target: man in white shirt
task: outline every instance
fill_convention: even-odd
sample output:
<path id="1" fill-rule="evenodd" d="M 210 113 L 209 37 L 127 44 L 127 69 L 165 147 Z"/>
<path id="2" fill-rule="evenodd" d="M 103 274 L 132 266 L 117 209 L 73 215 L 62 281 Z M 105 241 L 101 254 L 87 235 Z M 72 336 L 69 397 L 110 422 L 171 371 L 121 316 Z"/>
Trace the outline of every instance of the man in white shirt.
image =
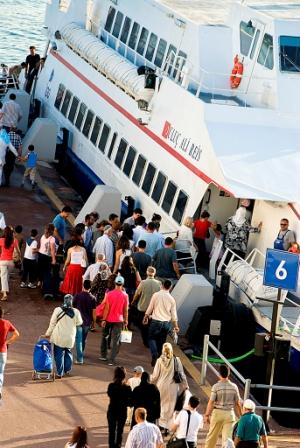
<path id="1" fill-rule="evenodd" d="M 157 425 L 150 423 L 146 421 L 147 413 L 146 408 L 137 408 L 135 411 L 135 419 L 137 423 L 130 432 L 126 441 L 125 448 L 163 448 L 164 445 L 162 435 Z"/>
<path id="2" fill-rule="evenodd" d="M 147 325 L 150 317 L 151 319 L 149 327 L 148 339 L 150 351 L 151 351 L 152 359 L 151 365 L 154 366 L 158 358 L 161 354 L 163 344 L 165 343 L 168 335 L 171 331 L 173 326 L 175 332 L 179 332 L 176 304 L 175 300 L 169 292 L 172 285 L 171 281 L 167 279 L 163 283 L 161 291 L 154 293 L 147 309 L 143 320 L 143 324 Z"/>
<path id="3" fill-rule="evenodd" d="M 102 253 L 98 253 L 96 258 L 96 262 L 88 266 L 83 276 L 83 281 L 88 280 L 93 281 L 99 271 L 100 263 L 104 261 L 105 259 L 105 255 Z"/>
<path id="4" fill-rule="evenodd" d="M 133 230 L 133 240 L 135 245 L 137 245 L 138 242 L 141 238 L 142 240 L 142 235 L 146 233 L 145 227 L 146 220 L 144 216 L 140 216 L 136 219 L 135 223 L 136 227 Z"/>
<path id="5" fill-rule="evenodd" d="M 23 115 L 22 110 L 20 106 L 16 101 L 16 96 L 13 92 L 9 97 L 9 101 L 5 102 L 2 109 L 1 113 L 3 114 L 2 122 L 3 126 L 10 129 L 12 127 L 17 127 L 17 126 Z"/>
<path id="6" fill-rule="evenodd" d="M 97 257 L 99 253 L 105 254 L 104 255 L 107 263 L 110 268 L 112 269 L 114 264 L 114 245 L 111 239 L 112 233 L 113 235 L 113 231 L 112 226 L 108 225 L 104 227 L 104 232 L 103 236 L 102 236 L 97 239 L 93 248 L 93 251 Z"/>
<path id="7" fill-rule="evenodd" d="M 197 407 L 199 406 L 200 402 L 199 398 L 195 396 L 191 396 L 189 400 L 187 408 L 180 411 L 174 420 L 174 423 L 171 428 L 172 432 L 176 432 L 177 439 L 186 439 L 189 448 L 197 448 L 197 437 L 199 429 L 203 429 L 203 417 L 197 411 Z"/>

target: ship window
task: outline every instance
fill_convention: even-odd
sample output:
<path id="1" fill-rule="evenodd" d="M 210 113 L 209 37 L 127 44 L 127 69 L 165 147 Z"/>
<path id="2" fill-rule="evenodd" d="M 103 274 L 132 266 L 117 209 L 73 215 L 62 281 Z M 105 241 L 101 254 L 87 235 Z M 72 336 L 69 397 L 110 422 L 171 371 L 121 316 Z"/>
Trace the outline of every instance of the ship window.
<path id="1" fill-rule="evenodd" d="M 267 34 L 265 34 L 263 38 L 263 40 L 260 51 L 258 57 L 257 62 L 267 68 L 272 70 L 274 66 L 273 51 L 273 39 L 271 35 Z"/>
<path id="2" fill-rule="evenodd" d="M 106 21 L 105 26 L 105 30 L 109 32 L 111 31 L 112 26 L 114 19 L 116 11 L 115 8 L 111 7 L 110 6 Z"/>
<path id="3" fill-rule="evenodd" d="M 110 127 L 106 124 L 104 124 L 102 132 L 98 146 L 98 147 L 104 154 L 105 150 L 105 149 L 109 135 L 110 131 Z"/>
<path id="4" fill-rule="evenodd" d="M 80 130 L 81 128 L 82 123 L 87 109 L 87 106 L 83 103 L 81 103 L 78 114 L 76 120 L 75 124 L 76 128 Z"/>
<path id="5" fill-rule="evenodd" d="M 114 148 L 115 142 L 118 134 L 115 131 L 114 133 L 111 140 L 107 156 L 109 157 L 107 158 L 111 158 L 112 153 Z"/>
<path id="6" fill-rule="evenodd" d="M 134 183 L 138 186 L 139 186 L 143 173 L 146 162 L 146 160 L 143 156 L 139 155 L 135 169 L 132 179 Z"/>
<path id="7" fill-rule="evenodd" d="M 131 146 L 130 146 L 125 163 L 123 168 L 123 172 L 129 177 L 131 173 L 132 168 L 136 157 L 136 150 Z"/>
<path id="8" fill-rule="evenodd" d="M 145 56 L 146 59 L 150 61 L 152 61 L 152 60 L 156 46 L 158 38 L 155 34 L 151 33 L 147 49 Z"/>
<path id="9" fill-rule="evenodd" d="M 112 33 L 113 36 L 117 38 L 119 37 L 119 34 L 120 32 L 123 19 L 124 16 L 123 15 L 121 12 L 118 12 L 116 17 Z"/>
<path id="10" fill-rule="evenodd" d="M 153 180 L 154 177 L 156 172 L 156 168 L 150 163 L 149 162 L 147 169 L 142 186 L 143 191 L 148 194 L 149 194 Z"/>
<path id="11" fill-rule="evenodd" d="M 93 130 L 91 134 L 91 135 L 90 139 L 93 144 L 96 145 L 96 143 L 100 130 L 102 124 L 102 120 L 97 116 L 94 123 Z"/>
<path id="12" fill-rule="evenodd" d="M 129 40 L 128 45 L 130 48 L 135 49 L 136 44 L 140 26 L 138 23 L 134 22 L 131 32 Z"/>
<path id="13" fill-rule="evenodd" d="M 300 37 L 280 36 L 279 42 L 280 46 L 280 67 L 281 71 L 286 72 L 295 72 L 300 73 Z"/>
<path id="14" fill-rule="evenodd" d="M 157 49 L 155 58 L 154 63 L 156 66 L 161 67 L 163 62 L 166 49 L 167 45 L 167 43 L 164 39 L 160 39 L 159 42 Z"/>
<path id="15" fill-rule="evenodd" d="M 173 219 L 179 223 L 179 225 L 182 221 L 182 218 L 184 213 L 188 198 L 188 196 L 181 190 L 180 190 L 176 203 L 173 214 Z"/>
<path id="16" fill-rule="evenodd" d="M 131 24 L 131 19 L 127 17 L 126 17 L 124 21 L 124 22 L 120 38 L 121 42 L 125 43 L 126 44 L 128 37 L 129 31 Z"/>
<path id="17" fill-rule="evenodd" d="M 61 109 L 61 113 L 65 116 L 66 116 L 70 102 L 72 95 L 72 93 L 68 90 L 67 90 L 65 95 L 63 103 Z"/>
<path id="18" fill-rule="evenodd" d="M 258 40 L 260 35 L 260 30 L 257 30 L 255 36 L 251 51 L 250 55 L 250 59 L 253 59 L 254 55 L 257 45 Z"/>
<path id="19" fill-rule="evenodd" d="M 57 94 L 54 105 L 57 109 L 59 109 L 62 101 L 65 89 L 65 86 L 63 84 L 59 84 L 59 86 Z"/>
<path id="20" fill-rule="evenodd" d="M 165 64 L 169 67 L 168 70 L 168 74 L 170 75 L 173 69 L 175 64 L 174 64 L 177 51 L 177 49 L 174 45 L 170 44 L 168 49 L 167 56 Z"/>
<path id="21" fill-rule="evenodd" d="M 139 40 L 137 48 L 137 52 L 142 55 L 144 54 L 145 47 L 147 40 L 149 32 L 146 28 L 142 28 L 142 29 Z"/>
<path id="22" fill-rule="evenodd" d="M 115 164 L 120 168 L 121 168 L 125 154 L 128 144 L 125 140 L 121 138 L 118 148 L 117 153 L 115 159 Z"/>
<path id="23" fill-rule="evenodd" d="M 178 71 L 178 68 L 181 73 L 182 69 L 186 62 L 187 56 L 187 54 L 181 51 L 180 50 L 176 59 L 175 68 L 173 72 L 173 77 L 175 78 L 177 74 L 177 69 Z"/>
<path id="24" fill-rule="evenodd" d="M 170 209 L 171 209 L 172 205 L 176 192 L 177 188 L 175 184 L 171 181 L 169 181 L 164 197 L 163 201 L 161 206 L 166 213 L 169 213 Z"/>
<path id="25" fill-rule="evenodd" d="M 83 135 L 84 135 L 88 138 L 90 131 L 94 116 L 94 113 L 90 110 L 89 110 L 86 117 L 85 122 L 83 126 L 83 131 L 82 129 Z"/>
<path id="26" fill-rule="evenodd" d="M 73 97 L 72 103 L 69 111 L 68 118 L 71 123 L 74 123 L 74 121 L 77 111 L 80 102 L 79 99 L 77 97 Z"/>
<path id="27" fill-rule="evenodd" d="M 255 31 L 255 27 L 252 26 L 251 21 L 247 23 L 242 21 L 240 23 L 240 50 L 243 55 L 248 56 L 251 46 Z"/>
<path id="28" fill-rule="evenodd" d="M 166 181 L 166 176 L 160 172 L 159 172 L 153 189 L 152 196 L 151 196 L 154 201 L 158 203 L 159 203 L 161 197 Z"/>

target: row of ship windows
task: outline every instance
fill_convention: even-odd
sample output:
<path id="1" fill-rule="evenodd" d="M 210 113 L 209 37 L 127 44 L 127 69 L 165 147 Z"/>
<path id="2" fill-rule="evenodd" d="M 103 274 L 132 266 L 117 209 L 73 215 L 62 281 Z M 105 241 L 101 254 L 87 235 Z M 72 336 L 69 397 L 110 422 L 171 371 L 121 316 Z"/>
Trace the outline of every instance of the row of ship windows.
<path id="1" fill-rule="evenodd" d="M 112 34 L 116 39 L 120 39 L 120 41 L 142 56 L 149 61 L 154 63 L 157 67 L 162 67 L 168 43 L 163 39 L 159 39 L 157 35 L 148 31 L 145 27 L 141 27 L 136 21 L 132 25 L 132 21 L 127 15 L 124 19 L 124 14 L 112 7 L 110 7 L 104 28 L 107 32 Z M 174 45 L 170 44 L 168 48 L 166 59 L 167 59 L 171 66 L 173 66 L 176 54 L 177 56 L 175 67 L 179 67 L 183 65 L 183 62 L 187 57 L 186 53 L 179 51 L 177 55 L 177 49 Z"/>
<path id="2" fill-rule="evenodd" d="M 178 189 L 177 185 L 167 178 L 165 174 L 157 170 L 153 164 L 149 162 L 122 138 L 121 138 L 115 155 L 114 162 L 116 166 L 138 186 L 158 204 L 160 204 L 163 210 L 169 214 L 172 208 L 177 192 L 178 192 L 177 198 L 172 216 L 174 220 L 180 224 L 187 203 L 188 197 L 184 191 Z M 99 117 L 82 102 L 60 83 L 54 105 L 71 123 L 103 153 L 106 153 L 107 157 L 111 160 L 117 137 L 117 132 L 113 133 L 107 152 L 106 149 L 111 130 L 110 126 Z"/>

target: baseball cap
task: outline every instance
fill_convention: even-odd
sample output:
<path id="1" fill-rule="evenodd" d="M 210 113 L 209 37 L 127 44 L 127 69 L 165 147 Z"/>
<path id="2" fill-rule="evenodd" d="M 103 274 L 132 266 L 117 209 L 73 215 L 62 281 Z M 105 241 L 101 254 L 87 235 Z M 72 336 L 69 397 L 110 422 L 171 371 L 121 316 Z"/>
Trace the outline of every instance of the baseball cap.
<path id="1" fill-rule="evenodd" d="M 115 279 L 115 284 L 119 285 L 123 285 L 124 283 L 124 278 L 120 275 L 118 275 Z"/>
<path id="2" fill-rule="evenodd" d="M 246 399 L 243 404 L 243 407 L 248 410 L 255 411 L 255 407 L 256 407 L 255 403 L 250 399 Z"/>
<path id="3" fill-rule="evenodd" d="M 142 373 L 144 372 L 144 368 L 141 366 L 138 366 L 134 367 L 133 371 L 138 373 Z"/>

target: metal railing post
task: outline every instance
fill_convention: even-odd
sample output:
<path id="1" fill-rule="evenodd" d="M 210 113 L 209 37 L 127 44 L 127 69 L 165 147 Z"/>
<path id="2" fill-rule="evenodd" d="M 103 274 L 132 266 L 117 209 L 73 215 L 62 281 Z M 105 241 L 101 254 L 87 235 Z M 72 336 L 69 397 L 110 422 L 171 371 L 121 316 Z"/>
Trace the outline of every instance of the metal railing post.
<path id="1" fill-rule="evenodd" d="M 200 384 L 203 385 L 205 384 L 206 375 L 207 371 L 208 351 L 209 335 L 204 335 L 203 351 L 202 358 L 201 375 L 200 380 Z"/>
<path id="2" fill-rule="evenodd" d="M 249 398 L 251 385 L 251 379 L 246 379 L 245 382 L 244 395 L 243 400 L 244 398 L 244 401 Z"/>

